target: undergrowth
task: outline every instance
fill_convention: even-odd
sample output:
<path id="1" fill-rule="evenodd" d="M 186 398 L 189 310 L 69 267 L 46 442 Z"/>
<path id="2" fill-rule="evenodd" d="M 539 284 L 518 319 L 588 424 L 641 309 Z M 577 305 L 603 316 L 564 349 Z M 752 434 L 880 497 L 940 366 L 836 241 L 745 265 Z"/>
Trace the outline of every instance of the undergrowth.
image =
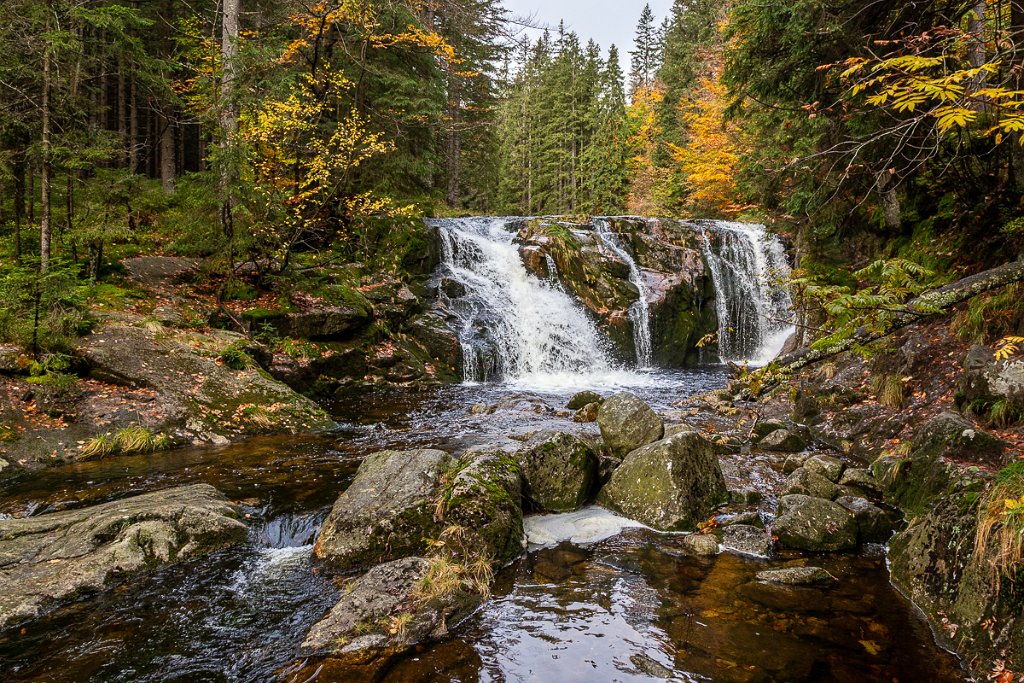
<path id="1" fill-rule="evenodd" d="M 119 454 L 128 455 L 150 453 L 170 448 L 173 444 L 172 439 L 166 434 L 161 433 L 157 434 L 142 426 L 132 425 L 121 429 L 115 432 L 99 435 L 87 441 L 80 449 L 80 455 L 82 459 L 97 459 Z"/>
<path id="2" fill-rule="evenodd" d="M 998 592 L 1003 579 L 1016 580 L 1024 560 L 1024 462 L 1015 462 L 999 472 L 993 486 L 985 495 L 979 508 L 978 530 L 975 541 L 974 561 L 990 568 L 990 580 Z"/>

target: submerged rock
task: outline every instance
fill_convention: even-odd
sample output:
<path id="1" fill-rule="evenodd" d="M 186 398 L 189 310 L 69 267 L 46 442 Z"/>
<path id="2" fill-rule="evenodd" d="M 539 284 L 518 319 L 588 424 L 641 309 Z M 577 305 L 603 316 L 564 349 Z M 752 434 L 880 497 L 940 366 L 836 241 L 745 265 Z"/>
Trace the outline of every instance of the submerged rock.
<path id="1" fill-rule="evenodd" d="M 598 502 L 654 528 L 664 530 L 694 530 L 697 524 L 710 516 L 718 505 L 728 500 L 724 477 L 713 446 L 698 434 L 690 432 L 678 434 L 630 452 L 599 495 Z"/>
<path id="2" fill-rule="evenodd" d="M 839 504 L 828 500 L 802 495 L 786 495 L 781 498 L 778 516 L 775 521 L 772 530 L 782 544 L 791 548 L 816 552 L 849 550 L 857 547 L 858 535 L 858 527 L 855 515 Z"/>
<path id="3" fill-rule="evenodd" d="M 533 438 L 516 456 L 521 465 L 526 484 L 524 492 L 525 497 L 536 509 L 555 512 L 568 512 L 576 510 L 588 503 L 596 487 L 598 472 L 598 461 L 590 444 L 571 433 L 543 432 Z"/>
<path id="4" fill-rule="evenodd" d="M 366 567 L 387 559 L 419 555 L 425 551 L 425 539 L 437 538 L 441 527 L 434 517 L 440 494 L 441 478 L 453 462 L 448 454 L 437 450 L 415 450 L 411 451 L 383 451 L 368 456 L 360 466 L 351 485 L 337 500 L 324 523 L 314 548 L 314 555 L 332 569 L 344 572 Z"/>
<path id="5" fill-rule="evenodd" d="M 724 527 L 722 544 L 723 548 L 743 554 L 764 557 L 771 556 L 772 541 L 769 535 L 762 529 L 755 526 L 743 524 L 737 524 Z"/>
<path id="6" fill-rule="evenodd" d="M 354 679 L 370 678 L 392 658 L 417 645 L 447 636 L 448 629 L 469 615 L 482 602 L 482 595 L 456 580 L 448 591 L 439 589 L 441 574 L 451 571 L 436 559 L 430 560 L 419 557 L 408 557 L 375 567 L 347 586 L 340 600 L 325 617 L 311 628 L 300 648 L 300 656 L 332 657 L 332 673 L 338 673 L 338 668 L 351 667 L 347 674 Z"/>
<path id="7" fill-rule="evenodd" d="M 664 434 L 664 423 L 647 404 L 631 393 L 619 393 L 606 400 L 600 408 L 597 418 L 602 437 L 612 454 L 622 457 L 634 450 L 661 439 Z"/>
<path id="8" fill-rule="evenodd" d="M 794 586 L 805 585 L 817 585 L 835 582 L 837 580 L 830 573 L 819 567 L 808 566 L 806 567 L 796 567 L 762 571 L 756 574 L 756 579 L 760 582 Z"/>
<path id="9" fill-rule="evenodd" d="M 246 540 L 246 526 L 238 520 L 241 511 L 210 485 L 197 484 L 132 497 L 95 506 L 20 519 L 0 519 L 0 629 L 38 616 L 60 604 L 85 594 L 103 590 L 118 580 L 160 564 L 189 559 Z"/>
<path id="10" fill-rule="evenodd" d="M 689 534 L 682 541 L 682 545 L 687 552 L 693 555 L 704 557 L 710 557 L 718 555 L 720 551 L 719 543 L 715 536 L 708 534 Z"/>

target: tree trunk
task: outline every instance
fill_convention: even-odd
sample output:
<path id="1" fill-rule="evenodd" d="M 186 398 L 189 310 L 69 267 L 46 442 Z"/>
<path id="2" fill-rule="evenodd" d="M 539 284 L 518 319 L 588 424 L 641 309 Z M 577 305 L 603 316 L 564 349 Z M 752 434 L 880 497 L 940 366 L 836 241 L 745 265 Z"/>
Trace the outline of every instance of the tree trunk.
<path id="1" fill-rule="evenodd" d="M 137 88 L 136 80 L 133 75 L 130 79 L 130 101 L 129 105 L 130 109 L 130 114 L 128 136 L 128 167 L 131 173 L 139 173 L 139 156 L 138 151 L 139 129 L 139 118 Z"/>
<path id="2" fill-rule="evenodd" d="M 900 329 L 931 315 L 934 310 L 947 311 L 956 305 L 986 292 L 1004 287 L 1024 280 L 1024 261 L 1017 261 L 973 275 L 927 293 L 907 303 L 902 313 L 898 314 L 885 331 L 881 332 L 863 328 L 854 333 L 850 338 L 843 340 L 828 348 L 817 350 L 805 348 L 780 357 L 774 362 L 778 366 L 796 370 L 840 354 L 853 348 L 885 337 Z"/>
<path id="3" fill-rule="evenodd" d="M 125 63 L 122 57 L 118 63 L 118 78 L 117 85 L 118 89 L 117 106 L 118 132 L 122 142 L 122 150 L 119 156 L 121 167 L 127 166 L 129 159 L 129 152 L 130 144 L 128 138 L 129 128 L 128 119 L 128 104 L 127 81 L 125 73 Z"/>
<path id="4" fill-rule="evenodd" d="M 233 162 L 231 151 L 238 128 L 237 111 L 234 101 L 234 83 L 236 76 L 236 60 L 239 29 L 240 0 L 223 0 L 222 34 L 221 53 L 222 61 L 221 106 L 221 124 L 223 131 L 221 181 L 223 201 L 222 210 L 222 228 L 229 239 L 233 233 L 233 200 L 231 194 L 231 188 L 233 177 Z"/>
<path id="5" fill-rule="evenodd" d="M 161 110 L 159 114 L 160 126 L 160 174 L 163 191 L 167 194 L 174 194 L 176 187 L 176 150 L 174 120 Z"/>
<path id="6" fill-rule="evenodd" d="M 25 152 L 23 149 L 17 152 L 13 165 L 14 179 L 14 213 L 15 229 L 14 236 L 15 262 L 20 265 L 22 256 L 21 229 L 25 211 L 25 177 L 26 173 Z"/>
<path id="7" fill-rule="evenodd" d="M 40 267 L 42 272 L 48 271 L 51 252 L 51 207 L 50 198 L 52 171 L 51 111 L 50 102 L 52 55 L 51 46 L 47 43 L 44 47 L 43 63 L 42 106 L 42 144 L 41 151 L 42 155 L 41 198 L 40 253 Z M 47 9 L 46 30 L 48 35 L 51 29 L 52 1 L 47 3 Z"/>
<path id="8" fill-rule="evenodd" d="M 461 138 L 459 129 L 461 117 L 462 82 L 460 77 L 453 73 L 449 78 L 449 95 L 447 145 L 447 204 L 450 208 L 454 208 L 458 205 L 460 193 L 461 151 Z"/>
<path id="9" fill-rule="evenodd" d="M 98 280 L 103 257 L 103 240 L 95 239 L 88 242 L 88 270 L 87 274 L 90 280 L 94 282 Z"/>

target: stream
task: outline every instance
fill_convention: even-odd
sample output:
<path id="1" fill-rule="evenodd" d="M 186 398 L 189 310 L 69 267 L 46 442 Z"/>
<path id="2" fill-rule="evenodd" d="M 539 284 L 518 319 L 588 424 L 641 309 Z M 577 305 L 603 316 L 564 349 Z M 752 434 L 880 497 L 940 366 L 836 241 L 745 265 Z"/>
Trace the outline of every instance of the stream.
<path id="1" fill-rule="evenodd" d="M 342 422 L 336 432 L 320 436 L 259 438 L 219 448 L 189 449 L 142 458 L 124 457 L 54 468 L 15 482 L 0 493 L 0 513 L 25 515 L 103 502 L 136 493 L 188 483 L 208 482 L 242 503 L 250 525 L 248 544 L 137 578 L 107 594 L 82 600 L 0 638 L 0 681 L 291 681 L 287 673 L 306 631 L 337 601 L 337 590 L 311 566 L 311 540 L 336 497 L 351 480 L 362 456 L 379 449 L 436 446 L 454 450 L 548 427 L 566 428 L 573 423 L 557 413 L 572 390 L 537 390 L 493 384 L 453 386 L 425 392 L 385 392 L 332 406 Z M 596 544 L 536 548 L 499 574 L 492 598 L 446 640 L 401 661 L 384 676 L 385 681 L 638 681 L 642 680 L 787 681 L 953 681 L 965 678 L 956 659 L 936 646 L 924 620 L 890 585 L 882 551 L 814 559 L 840 580 L 831 588 L 774 588 L 754 581 L 755 572 L 801 558 L 795 554 L 768 560 L 725 554 L 709 559 L 683 555 L 676 535 L 631 529 Z M 630 389 L 670 418 L 679 399 L 723 385 L 724 371 L 713 366 L 686 371 L 642 373 Z M 755 486 L 767 491 L 782 477 L 749 455 L 722 459 L 729 486 Z M 470 414 L 469 405 L 496 406 L 493 414 Z M 316 680 L 334 681 L 328 664 Z"/>

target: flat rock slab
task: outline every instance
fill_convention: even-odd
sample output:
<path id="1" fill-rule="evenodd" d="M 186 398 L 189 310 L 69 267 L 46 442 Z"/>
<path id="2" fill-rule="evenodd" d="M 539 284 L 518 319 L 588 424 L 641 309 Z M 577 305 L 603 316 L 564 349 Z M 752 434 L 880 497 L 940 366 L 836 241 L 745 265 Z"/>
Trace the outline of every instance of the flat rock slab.
<path id="1" fill-rule="evenodd" d="M 835 582 L 837 580 L 830 573 L 819 567 L 808 566 L 806 567 L 794 567 L 763 571 L 756 574 L 756 579 L 761 582 L 793 586 L 802 585 L 817 585 Z"/>
<path id="2" fill-rule="evenodd" d="M 0 520 L 0 629 L 39 616 L 62 603 L 86 593 L 101 591 L 117 580 L 157 565 L 186 559 L 244 541 L 247 527 L 238 519 L 241 511 L 210 485 L 196 484 L 137 496 L 95 506 L 21 519 Z"/>

